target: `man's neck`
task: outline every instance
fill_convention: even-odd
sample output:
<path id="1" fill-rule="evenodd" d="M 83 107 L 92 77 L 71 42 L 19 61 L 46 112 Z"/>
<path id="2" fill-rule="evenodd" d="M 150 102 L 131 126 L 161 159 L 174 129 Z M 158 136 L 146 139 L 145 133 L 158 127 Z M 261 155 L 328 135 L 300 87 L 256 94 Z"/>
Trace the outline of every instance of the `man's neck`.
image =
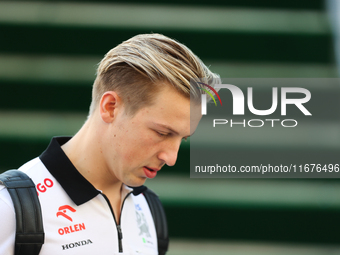
<path id="1" fill-rule="evenodd" d="M 117 198 L 120 197 L 122 184 L 107 167 L 101 151 L 101 147 L 99 138 L 95 137 L 98 132 L 91 130 L 91 126 L 93 126 L 93 122 L 92 124 L 90 118 L 78 132 L 74 137 L 61 147 L 67 156 L 75 167 L 96 189 L 100 190 L 104 193 L 111 194 L 110 196 L 111 198 L 116 197 L 112 194 L 117 194 Z"/>

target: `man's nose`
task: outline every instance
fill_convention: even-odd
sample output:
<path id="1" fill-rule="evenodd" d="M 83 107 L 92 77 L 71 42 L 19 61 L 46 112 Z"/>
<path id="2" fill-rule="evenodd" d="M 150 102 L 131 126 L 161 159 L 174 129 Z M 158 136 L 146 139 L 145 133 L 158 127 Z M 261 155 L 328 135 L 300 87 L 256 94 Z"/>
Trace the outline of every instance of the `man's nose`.
<path id="1" fill-rule="evenodd" d="M 180 141 L 175 140 L 168 143 L 164 146 L 163 150 L 159 153 L 158 158 L 163 161 L 163 162 L 169 166 L 172 166 L 176 164 L 179 148 L 181 143 L 181 139 Z"/>

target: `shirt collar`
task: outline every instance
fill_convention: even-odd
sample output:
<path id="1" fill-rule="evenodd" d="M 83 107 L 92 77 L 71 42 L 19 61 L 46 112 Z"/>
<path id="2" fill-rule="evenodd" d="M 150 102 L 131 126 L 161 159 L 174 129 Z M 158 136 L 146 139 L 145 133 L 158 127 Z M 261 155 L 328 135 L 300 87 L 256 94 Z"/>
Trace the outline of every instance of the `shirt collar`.
<path id="1" fill-rule="evenodd" d="M 61 148 L 61 146 L 71 139 L 73 137 L 54 137 L 47 148 L 39 157 L 42 162 L 51 174 L 60 184 L 65 191 L 75 204 L 79 206 L 80 205 L 87 202 L 97 196 L 101 192 L 95 188 L 92 184 L 81 175 L 69 159 Z M 142 193 L 146 189 L 145 185 L 140 187 L 133 188 L 133 193 L 135 195 Z M 130 187 L 123 185 L 122 190 L 122 197 L 125 197 L 128 193 L 132 191 Z"/>
<path id="2" fill-rule="evenodd" d="M 71 137 L 53 137 L 48 147 L 39 157 L 42 162 L 55 179 L 59 182 L 62 187 L 75 204 L 79 206 L 97 196 L 100 192 L 88 181 L 82 176 L 74 166 L 61 148 L 61 146 L 71 139 Z"/>

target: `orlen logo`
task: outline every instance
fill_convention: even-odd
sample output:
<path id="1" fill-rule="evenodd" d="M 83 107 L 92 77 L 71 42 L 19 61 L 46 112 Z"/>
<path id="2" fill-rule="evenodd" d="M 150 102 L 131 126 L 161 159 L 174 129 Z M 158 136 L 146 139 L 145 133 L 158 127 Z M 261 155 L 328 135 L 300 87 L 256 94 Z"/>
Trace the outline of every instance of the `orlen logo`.
<path id="1" fill-rule="evenodd" d="M 41 193 L 43 193 L 47 191 L 47 188 L 52 188 L 54 184 L 52 180 L 47 178 L 45 178 L 43 182 L 43 185 L 42 183 L 38 183 L 36 187 L 37 187 L 37 192 L 38 190 L 37 194 L 39 195 L 39 191 Z"/>
<path id="2" fill-rule="evenodd" d="M 76 224 L 58 229 L 59 236 L 60 235 L 68 234 L 84 230 L 86 229 L 85 227 L 85 223 L 79 223 L 81 224 Z M 60 206 L 57 213 L 56 214 L 57 217 L 61 216 L 70 221 L 73 222 L 73 220 L 67 213 L 71 212 L 73 213 L 77 211 L 69 205 L 62 205 L 64 206 Z"/>
<path id="3" fill-rule="evenodd" d="M 57 217 L 61 216 L 71 221 L 73 221 L 71 217 L 66 214 L 67 210 L 74 213 L 75 211 L 76 213 L 76 210 L 70 206 L 68 205 L 63 205 L 65 206 L 60 206 L 58 210 L 59 210 L 56 215 L 57 215 Z"/>

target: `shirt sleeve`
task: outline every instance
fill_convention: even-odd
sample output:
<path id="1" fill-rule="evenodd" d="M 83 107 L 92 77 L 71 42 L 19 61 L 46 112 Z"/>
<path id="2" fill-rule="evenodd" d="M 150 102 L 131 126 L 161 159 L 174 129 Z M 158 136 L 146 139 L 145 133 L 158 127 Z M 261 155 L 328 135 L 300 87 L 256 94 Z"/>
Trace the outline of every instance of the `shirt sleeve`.
<path id="1" fill-rule="evenodd" d="M 1 228 L 0 233 L 0 255 L 14 255 L 14 251 L 15 235 L 16 229 L 15 212 L 12 200 L 6 188 L 0 185 L 0 224 Z"/>

